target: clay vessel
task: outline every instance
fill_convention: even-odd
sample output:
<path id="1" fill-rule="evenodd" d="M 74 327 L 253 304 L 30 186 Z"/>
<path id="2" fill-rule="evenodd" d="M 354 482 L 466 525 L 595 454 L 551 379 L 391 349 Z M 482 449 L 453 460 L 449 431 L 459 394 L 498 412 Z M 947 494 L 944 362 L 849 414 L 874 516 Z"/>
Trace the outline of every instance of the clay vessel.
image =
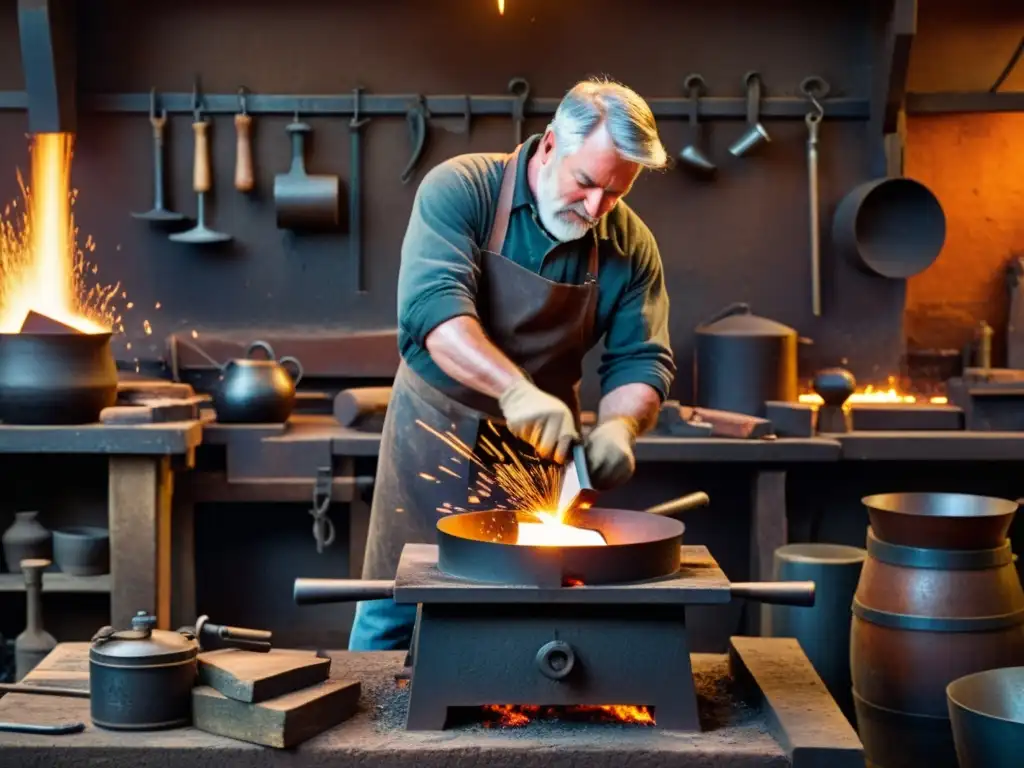
<path id="1" fill-rule="evenodd" d="M 15 640 L 15 661 L 16 667 L 15 680 L 20 681 L 56 647 L 57 643 L 54 637 L 43 628 L 42 619 L 42 587 L 43 571 L 52 564 L 47 559 L 26 559 L 19 563 L 25 576 L 27 603 L 27 617 L 26 628 Z"/>
<path id="2" fill-rule="evenodd" d="M 38 511 L 15 512 L 15 522 L 3 533 L 2 540 L 4 554 L 10 573 L 21 573 L 20 563 L 24 559 L 50 559 L 52 555 L 52 534 L 36 520 Z"/>
<path id="3" fill-rule="evenodd" d="M 87 526 L 54 530 L 53 537 L 54 562 L 62 572 L 76 576 L 93 576 L 109 573 L 109 534 L 106 528 Z"/>
<path id="4" fill-rule="evenodd" d="M 946 685 L 960 677 L 989 669 L 1024 665 L 1024 593 L 1015 568 L 1008 539 L 998 548 L 973 550 L 911 547 L 885 542 L 869 527 L 867 553 L 854 601 L 850 640 L 851 673 L 859 734 L 869 763 L 880 768 L 958 768 L 946 698 Z"/>

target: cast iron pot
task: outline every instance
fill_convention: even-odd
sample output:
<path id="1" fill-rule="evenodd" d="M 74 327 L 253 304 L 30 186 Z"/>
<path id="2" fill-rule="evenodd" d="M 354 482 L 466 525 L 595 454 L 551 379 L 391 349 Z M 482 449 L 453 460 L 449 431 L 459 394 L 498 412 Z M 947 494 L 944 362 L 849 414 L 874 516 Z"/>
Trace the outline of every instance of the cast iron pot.
<path id="1" fill-rule="evenodd" d="M 294 409 L 296 386 L 304 374 L 301 364 L 296 358 L 289 356 L 283 357 L 278 361 L 273 350 L 267 342 L 257 340 L 247 349 L 245 358 L 230 360 L 223 368 L 214 397 L 214 405 L 218 422 L 225 423 L 269 424 L 287 422 Z M 267 359 L 253 359 L 252 354 L 260 349 L 267 355 Z M 293 375 L 286 369 L 289 365 L 294 369 Z"/>
<path id="2" fill-rule="evenodd" d="M 117 630 L 106 626 L 93 636 L 89 656 L 90 714 L 94 725 L 111 730 L 158 730 L 189 725 L 192 719 L 191 694 L 197 678 L 197 658 L 199 646 L 193 634 L 185 628 L 176 632 L 154 629 L 156 618 L 143 611 L 133 617 L 131 630 Z"/>
<path id="3" fill-rule="evenodd" d="M 810 342 L 799 338 L 795 330 L 778 322 L 753 315 L 748 304 L 734 302 L 695 330 L 694 375 L 695 402 L 696 406 L 764 417 L 766 401 L 798 401 L 798 344 Z"/>
<path id="4" fill-rule="evenodd" d="M 92 334 L 78 333 L 28 333 L 0 334 L 0 421 L 9 424 L 38 425 L 80 424 L 98 422 L 101 410 L 115 404 L 117 396 L 117 370 L 110 344 L 112 333 Z"/>

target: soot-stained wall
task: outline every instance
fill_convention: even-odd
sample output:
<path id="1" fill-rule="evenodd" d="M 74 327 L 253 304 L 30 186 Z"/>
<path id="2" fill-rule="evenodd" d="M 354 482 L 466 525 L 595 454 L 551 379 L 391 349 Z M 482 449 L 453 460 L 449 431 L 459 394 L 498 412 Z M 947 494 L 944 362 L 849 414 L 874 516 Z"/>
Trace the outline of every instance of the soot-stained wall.
<path id="1" fill-rule="evenodd" d="M 765 3 L 730 0 L 718 3 L 510 0 L 503 18 L 491 0 L 411 0 L 279 3 L 266 0 L 142 4 L 123 0 L 97 0 L 81 6 L 79 80 L 81 92 L 189 91 L 197 73 L 206 93 L 234 93 L 241 85 L 261 94 L 348 93 L 357 83 L 376 93 L 502 94 L 512 76 L 528 78 L 534 96 L 558 97 L 579 78 L 600 73 L 621 80 L 647 96 L 682 96 L 682 83 L 689 72 L 702 73 L 713 96 L 743 96 L 742 77 L 749 69 L 762 72 L 765 96 L 797 95 L 800 81 L 813 73 L 829 80 L 833 95 L 866 98 L 871 90 L 871 4 L 787 0 Z M 212 226 L 235 236 L 234 248 L 227 254 L 176 244 L 128 214 L 149 209 L 152 200 L 151 135 L 145 115 L 81 114 L 73 172 L 80 234 L 94 237 L 98 281 L 121 282 L 133 307 L 124 313 L 126 333 L 116 347 L 122 359 L 163 357 L 165 336 L 173 331 L 241 328 L 309 330 L 393 327 L 400 246 L 416 184 L 398 181 L 410 151 L 402 118 L 377 118 L 364 132 L 365 256 L 369 293 L 357 295 L 345 235 L 292 238 L 275 229 L 272 177 L 288 168 L 287 117 L 255 117 L 257 193 L 247 196 L 233 190 L 234 132 L 231 116 L 213 117 L 214 194 L 210 210 Z M 748 301 L 756 313 L 790 324 L 814 342 L 806 368 L 846 358 L 864 383 L 892 372 L 902 349 L 903 284 L 871 278 L 832 258 L 827 236 L 824 243 L 824 314 L 814 319 L 811 310 L 804 122 L 767 120 L 772 142 L 747 160 L 730 159 L 726 148 L 744 127 L 739 120 L 717 122 L 704 128 L 720 176 L 711 184 L 690 179 L 681 170 L 644 176 L 628 199 L 658 237 L 671 299 L 671 333 L 680 368 L 675 394 L 685 399 L 690 394 L 692 329 L 729 302 Z M 863 121 L 825 121 L 821 137 L 821 184 L 823 232 L 839 197 L 869 175 L 870 136 Z M 458 152 L 511 150 L 513 130 L 508 118 L 478 118 L 469 138 L 433 126 L 420 172 Z M 167 130 L 169 204 L 194 216 L 190 116 L 173 115 Z M 307 161 L 310 172 L 348 175 L 348 118 L 302 116 L 315 129 Z M 0 113 L 0 201 L 16 197 L 15 167 L 27 167 L 24 112 Z M 0 0 L 0 89 L 22 89 L 14 0 Z M 685 122 L 663 120 L 660 133 L 673 152 L 686 144 Z M 544 119 L 529 119 L 527 131 L 542 131 Z M 584 388 L 592 405 L 592 375 Z"/>

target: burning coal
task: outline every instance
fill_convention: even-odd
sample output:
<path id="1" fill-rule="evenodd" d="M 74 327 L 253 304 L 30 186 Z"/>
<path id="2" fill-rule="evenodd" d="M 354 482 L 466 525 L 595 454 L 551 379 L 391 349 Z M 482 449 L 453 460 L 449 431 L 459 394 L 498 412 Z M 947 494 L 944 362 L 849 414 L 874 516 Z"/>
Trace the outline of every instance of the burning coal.
<path id="1" fill-rule="evenodd" d="M 121 284 L 103 286 L 91 282 L 98 269 L 87 260 L 85 253 L 95 251 L 91 236 L 80 249 L 72 209 L 77 192 L 70 185 L 73 136 L 67 133 L 35 134 L 31 146 L 31 186 L 26 186 L 19 170 L 17 176 L 22 195 L 20 207 L 17 201 L 6 207 L 0 220 L 0 333 L 18 333 L 32 312 L 84 333 L 96 333 L 124 330 L 115 303 Z"/>
<path id="2" fill-rule="evenodd" d="M 532 721 L 543 720 L 556 720 L 566 722 L 583 722 L 626 723 L 650 726 L 656 725 L 653 711 L 646 706 L 613 705 L 533 706 L 521 705 L 492 705 L 484 707 L 483 723 L 484 727 L 524 727 Z"/>

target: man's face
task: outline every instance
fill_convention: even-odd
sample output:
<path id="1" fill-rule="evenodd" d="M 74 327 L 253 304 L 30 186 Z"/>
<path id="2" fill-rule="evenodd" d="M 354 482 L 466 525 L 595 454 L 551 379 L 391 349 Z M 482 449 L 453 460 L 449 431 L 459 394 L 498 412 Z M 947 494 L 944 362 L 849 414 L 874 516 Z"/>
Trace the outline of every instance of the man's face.
<path id="1" fill-rule="evenodd" d="M 537 203 L 539 216 L 546 229 L 559 241 L 567 242 L 581 238 L 630 190 L 641 169 L 639 165 L 623 158 L 618 154 L 604 125 L 600 125 L 584 142 L 578 151 L 570 155 L 559 157 L 556 152 L 554 135 L 549 129 L 542 138 L 537 151 L 541 164 L 537 182 Z"/>

